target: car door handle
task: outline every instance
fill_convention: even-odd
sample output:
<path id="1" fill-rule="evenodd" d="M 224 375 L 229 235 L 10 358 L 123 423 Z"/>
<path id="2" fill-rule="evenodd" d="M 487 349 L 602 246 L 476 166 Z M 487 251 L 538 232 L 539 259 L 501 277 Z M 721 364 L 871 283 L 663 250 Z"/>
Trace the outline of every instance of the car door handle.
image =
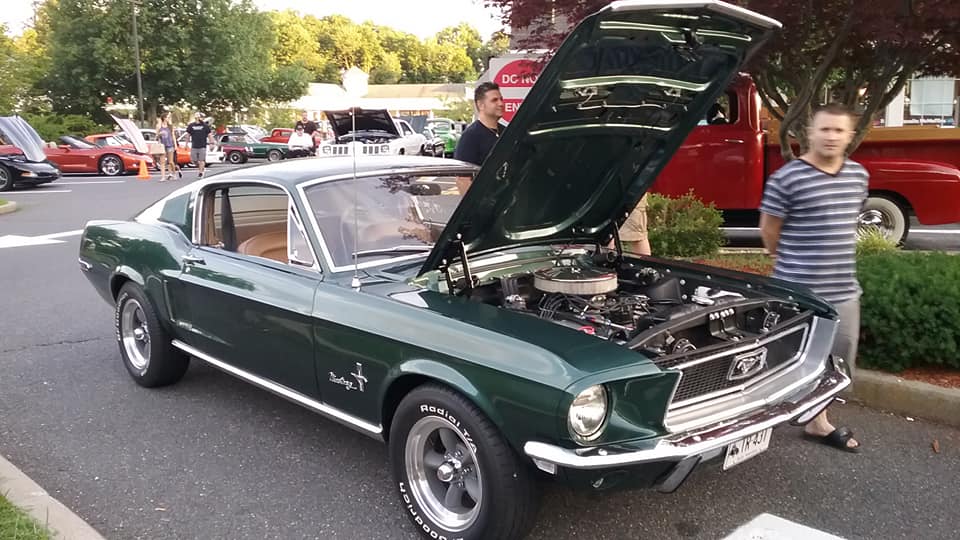
<path id="1" fill-rule="evenodd" d="M 200 265 L 205 265 L 205 260 L 201 257 L 189 255 L 184 255 L 181 260 L 184 264 L 193 265 L 197 264 Z"/>
<path id="2" fill-rule="evenodd" d="M 736 139 L 728 138 L 723 141 L 727 143 L 739 144 L 743 144 L 745 142 L 744 141 L 740 139 Z"/>

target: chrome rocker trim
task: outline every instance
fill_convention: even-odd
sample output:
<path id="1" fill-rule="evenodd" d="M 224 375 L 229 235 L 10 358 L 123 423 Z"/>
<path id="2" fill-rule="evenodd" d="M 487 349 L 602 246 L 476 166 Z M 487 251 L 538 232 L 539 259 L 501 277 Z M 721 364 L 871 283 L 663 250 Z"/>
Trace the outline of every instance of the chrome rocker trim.
<path id="1" fill-rule="evenodd" d="M 825 370 L 817 382 L 815 388 L 795 402 L 786 401 L 766 407 L 746 416 L 663 438 L 650 448 L 626 451 L 616 447 L 602 447 L 570 449 L 535 441 L 529 441 L 524 444 L 524 452 L 544 471 L 558 466 L 574 469 L 599 469 L 667 461 L 677 461 L 710 453 L 748 436 L 778 425 L 790 422 L 799 424 L 807 422 L 832 402 L 836 395 L 849 385 L 851 381 L 843 359 L 830 357 L 833 369 Z"/>
<path id="2" fill-rule="evenodd" d="M 361 432 L 378 440 L 383 441 L 382 427 L 362 420 L 293 390 L 233 366 L 215 358 L 187 344 L 175 339 L 171 344 L 182 351 L 207 363 L 216 368 L 309 409 L 324 416 Z"/>

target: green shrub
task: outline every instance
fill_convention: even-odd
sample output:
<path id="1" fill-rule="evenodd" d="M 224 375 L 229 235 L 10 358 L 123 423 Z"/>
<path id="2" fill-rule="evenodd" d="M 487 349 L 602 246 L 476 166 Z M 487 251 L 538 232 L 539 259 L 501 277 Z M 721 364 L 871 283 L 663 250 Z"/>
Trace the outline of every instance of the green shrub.
<path id="1" fill-rule="evenodd" d="M 44 141 L 51 142 L 57 142 L 59 137 L 65 135 L 86 135 L 113 131 L 113 128 L 98 123 L 88 116 L 76 115 L 62 115 L 49 113 L 41 114 L 23 114 L 24 118 L 32 125 Z"/>
<path id="2" fill-rule="evenodd" d="M 692 191 L 678 198 L 672 198 L 652 193 L 648 197 L 648 232 L 652 253 L 659 257 L 703 257 L 715 254 L 725 242 L 725 236 L 721 228 L 723 219 L 720 211 L 715 208 L 713 204 L 707 205 L 695 197 Z"/>
<path id="3" fill-rule="evenodd" d="M 887 251 L 858 257 L 858 276 L 864 292 L 862 299 L 859 362 L 862 366 L 897 372 L 912 366 L 933 365 L 960 368 L 960 256 L 942 253 L 892 252 Z"/>
<path id="4" fill-rule="evenodd" d="M 877 228 L 868 228 L 860 230 L 856 250 L 857 256 L 861 256 L 868 255 L 891 252 L 895 252 L 899 249 L 896 243 L 889 239 Z"/>

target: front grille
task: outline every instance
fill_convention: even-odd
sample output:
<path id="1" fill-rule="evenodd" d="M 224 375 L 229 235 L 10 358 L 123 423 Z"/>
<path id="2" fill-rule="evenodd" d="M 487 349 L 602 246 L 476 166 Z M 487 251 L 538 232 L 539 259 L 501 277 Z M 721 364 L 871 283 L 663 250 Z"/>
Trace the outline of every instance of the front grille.
<path id="1" fill-rule="evenodd" d="M 700 358 L 687 356 L 680 364 L 675 357 L 663 368 L 680 370 L 683 375 L 674 395 L 671 407 L 687 401 L 723 393 L 757 382 L 783 367 L 799 360 L 806 342 L 808 323 L 779 333 L 771 339 L 761 340 L 757 346 L 750 348 L 737 347 L 736 352 L 718 353 Z M 736 370 L 735 367 L 748 366 L 766 352 L 761 366 L 745 372 Z"/>
<path id="2" fill-rule="evenodd" d="M 347 144 L 341 145 L 329 145 L 330 151 L 328 152 L 322 152 L 322 155 L 341 156 L 347 156 L 351 155 L 351 145 Z M 382 145 L 376 144 L 371 145 L 363 145 L 361 148 L 361 155 L 378 155 L 382 154 Z"/>

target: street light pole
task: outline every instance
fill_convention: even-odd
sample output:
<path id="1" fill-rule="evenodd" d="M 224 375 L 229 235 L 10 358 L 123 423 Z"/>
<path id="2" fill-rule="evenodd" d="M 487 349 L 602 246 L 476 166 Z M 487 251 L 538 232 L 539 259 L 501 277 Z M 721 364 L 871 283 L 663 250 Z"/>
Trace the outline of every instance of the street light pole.
<path id="1" fill-rule="evenodd" d="M 143 98 L 141 74 L 141 65 L 138 34 L 136 11 L 139 4 L 139 0 L 131 0 L 132 8 L 132 14 L 133 34 L 136 74 L 138 101 L 139 120 L 142 128 L 144 121 L 144 115 Z"/>

